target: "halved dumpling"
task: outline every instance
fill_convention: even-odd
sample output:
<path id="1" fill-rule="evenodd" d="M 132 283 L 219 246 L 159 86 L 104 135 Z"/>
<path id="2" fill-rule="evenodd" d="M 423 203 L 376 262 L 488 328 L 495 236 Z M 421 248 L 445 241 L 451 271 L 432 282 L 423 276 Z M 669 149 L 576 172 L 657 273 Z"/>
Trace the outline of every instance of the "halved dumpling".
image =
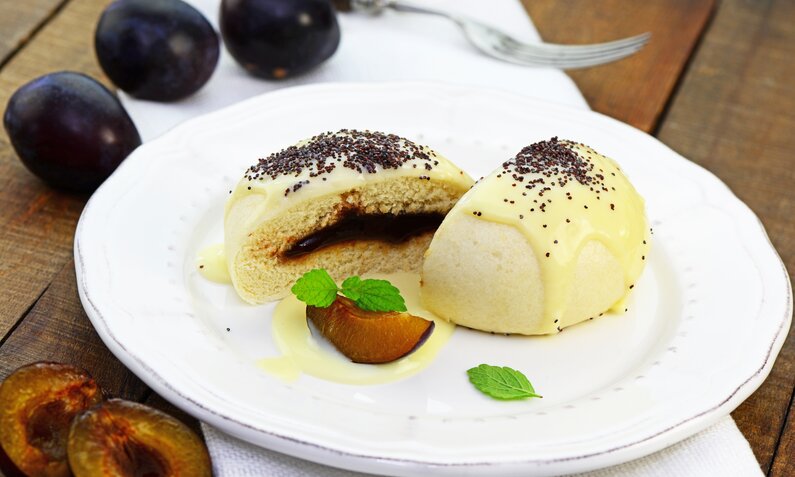
<path id="1" fill-rule="evenodd" d="M 650 235 L 643 200 L 615 162 L 582 144 L 553 138 L 527 147 L 473 187 L 449 213 L 435 235 L 426 254 L 422 274 L 421 296 L 424 306 L 439 316 L 457 324 L 484 331 L 532 335 L 556 333 L 566 327 L 600 315 L 609 310 L 623 311 L 623 301 L 633 288 L 643 269 L 649 248 Z"/>
<path id="2" fill-rule="evenodd" d="M 249 303 L 261 303 L 283 297 L 302 274 L 314 268 L 325 268 L 335 280 L 366 273 L 388 273 L 400 271 L 419 271 L 424 253 L 434 232 L 446 214 L 473 183 L 472 179 L 448 160 L 432 150 L 395 135 L 368 131 L 341 130 L 335 133 L 324 133 L 262 159 L 248 170 L 228 201 L 225 216 L 225 253 L 233 284 L 240 297 Z"/>

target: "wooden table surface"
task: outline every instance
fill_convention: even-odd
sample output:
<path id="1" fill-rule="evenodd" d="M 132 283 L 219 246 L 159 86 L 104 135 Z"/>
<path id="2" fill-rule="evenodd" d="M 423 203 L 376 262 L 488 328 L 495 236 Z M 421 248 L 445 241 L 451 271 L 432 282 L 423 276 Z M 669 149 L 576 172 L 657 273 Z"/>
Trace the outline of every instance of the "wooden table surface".
<path id="1" fill-rule="evenodd" d="M 677 151 L 716 174 L 759 215 L 789 271 L 795 271 L 795 96 L 792 89 L 795 63 L 795 2 L 788 0 L 657 0 L 628 2 L 617 0 L 525 0 L 525 4 L 545 40 L 576 43 L 609 40 L 649 30 L 655 35 L 646 50 L 623 62 L 570 73 L 594 109 L 646 130 Z M 195 427 L 197 423 L 153 393 L 105 348 L 90 324 L 77 298 L 72 248 L 74 228 L 87 197 L 65 194 L 49 189 L 23 169 L 3 130 L 0 134 L 0 380 L 20 365 L 39 360 L 53 360 L 73 363 L 88 369 L 111 394 L 166 409 Z M 100 71 L 93 54 L 92 40 L 94 25 L 107 0 L 0 0 L 0 104 L 4 105 L 17 87 L 41 74 L 66 69 L 84 72 L 109 84 Z M 774 476 L 795 476 L 795 414 L 791 414 L 795 384 L 795 340 L 792 331 L 766 383 L 732 414 L 751 445 L 763 471 Z"/>

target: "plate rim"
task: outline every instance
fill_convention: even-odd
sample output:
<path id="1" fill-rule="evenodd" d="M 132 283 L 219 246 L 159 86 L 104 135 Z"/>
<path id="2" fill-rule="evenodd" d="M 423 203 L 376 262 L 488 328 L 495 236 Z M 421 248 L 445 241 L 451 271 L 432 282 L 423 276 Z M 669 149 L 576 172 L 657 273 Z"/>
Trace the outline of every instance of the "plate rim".
<path id="1" fill-rule="evenodd" d="M 769 374 L 786 337 L 792 319 L 793 299 L 791 283 L 785 266 L 758 217 L 716 176 L 701 166 L 685 158 L 655 138 L 631 126 L 599 113 L 494 89 L 437 82 L 411 82 L 356 83 L 348 82 L 297 86 L 263 94 L 207 114 L 188 120 L 147 144 L 158 143 L 175 131 L 189 129 L 192 124 L 212 116 L 240 108 L 265 96 L 276 97 L 311 92 L 369 89 L 394 90 L 441 89 L 458 94 L 472 93 L 504 96 L 581 116 L 594 116 L 614 127 L 624 128 L 653 140 L 689 167 L 693 167 L 701 173 L 698 181 L 701 186 L 706 182 L 720 187 L 727 197 L 731 197 L 731 210 L 753 218 L 758 228 L 753 233 L 761 233 L 767 247 L 779 264 L 786 286 L 786 304 L 783 317 L 759 367 L 720 402 L 673 425 L 631 442 L 596 452 L 556 458 L 453 463 L 423 459 L 384 457 L 346 451 L 285 435 L 240 421 L 211 409 L 174 388 L 142 359 L 130 352 L 114 334 L 103 313 L 92 300 L 88 290 L 90 286 L 85 270 L 85 256 L 81 246 L 86 216 L 91 213 L 99 195 L 130 165 L 126 160 L 115 174 L 95 192 L 82 211 L 75 235 L 74 248 L 78 292 L 85 311 L 103 341 L 116 357 L 153 389 L 173 403 L 201 420 L 217 427 L 230 423 L 243 429 L 233 435 L 251 441 L 255 433 L 261 443 L 266 435 L 271 449 L 321 462 L 316 456 L 331 454 L 347 459 L 346 464 L 358 463 L 350 467 L 375 472 L 384 472 L 383 464 L 390 466 L 419 466 L 424 469 L 487 468 L 493 471 L 498 467 L 511 468 L 540 467 L 563 463 L 590 461 L 604 457 L 618 455 L 622 462 L 654 452 L 696 433 L 730 412 L 760 386 Z M 305 454 L 299 455 L 287 447 L 296 443 L 304 449 L 309 448 L 317 454 L 314 458 Z M 373 469 L 367 462 L 379 465 Z"/>

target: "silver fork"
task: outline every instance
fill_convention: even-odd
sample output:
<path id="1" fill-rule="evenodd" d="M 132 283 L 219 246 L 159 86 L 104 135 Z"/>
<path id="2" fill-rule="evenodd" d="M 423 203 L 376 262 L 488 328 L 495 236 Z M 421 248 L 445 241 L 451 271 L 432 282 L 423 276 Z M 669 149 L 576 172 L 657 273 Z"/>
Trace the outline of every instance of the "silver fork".
<path id="1" fill-rule="evenodd" d="M 446 18 L 454 22 L 459 26 L 470 43 L 487 55 L 509 62 L 531 66 L 550 66 L 565 69 L 585 68 L 615 61 L 631 55 L 642 49 L 650 39 L 651 33 L 646 33 L 614 41 L 584 45 L 566 45 L 547 43 L 530 44 L 521 42 L 490 26 L 468 17 L 449 12 L 432 9 L 399 0 L 334 0 L 340 9 L 376 14 L 388 9 L 404 12 L 430 14 Z"/>

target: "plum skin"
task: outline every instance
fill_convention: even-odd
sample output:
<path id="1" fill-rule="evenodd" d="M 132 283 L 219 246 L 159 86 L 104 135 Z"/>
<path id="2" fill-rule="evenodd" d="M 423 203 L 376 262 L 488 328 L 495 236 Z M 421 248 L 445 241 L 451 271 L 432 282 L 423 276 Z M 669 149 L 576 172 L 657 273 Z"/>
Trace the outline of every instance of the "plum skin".
<path id="1" fill-rule="evenodd" d="M 137 98 L 158 101 L 175 101 L 191 95 L 200 89 L 211 77 L 217 65 L 220 51 L 218 35 L 204 16 L 194 8 L 181 0 L 116 0 L 103 11 L 95 32 L 95 51 L 102 69 L 117 87 Z"/>
<path id="2" fill-rule="evenodd" d="M 103 182 L 130 153 L 141 144 L 141 138 L 133 122 L 116 97 L 106 88 L 94 79 L 80 73 L 64 71 L 42 76 L 22 86 L 10 98 L 4 116 L 4 125 L 13 147 L 25 166 L 34 174 L 54 187 L 70 191 L 90 192 Z"/>
<path id="3" fill-rule="evenodd" d="M 234 59 L 252 75 L 267 79 L 281 79 L 301 74 L 312 69 L 330 57 L 337 49 L 340 39 L 340 31 L 335 11 L 328 0 L 222 0 L 220 15 L 220 27 L 225 46 Z"/>

